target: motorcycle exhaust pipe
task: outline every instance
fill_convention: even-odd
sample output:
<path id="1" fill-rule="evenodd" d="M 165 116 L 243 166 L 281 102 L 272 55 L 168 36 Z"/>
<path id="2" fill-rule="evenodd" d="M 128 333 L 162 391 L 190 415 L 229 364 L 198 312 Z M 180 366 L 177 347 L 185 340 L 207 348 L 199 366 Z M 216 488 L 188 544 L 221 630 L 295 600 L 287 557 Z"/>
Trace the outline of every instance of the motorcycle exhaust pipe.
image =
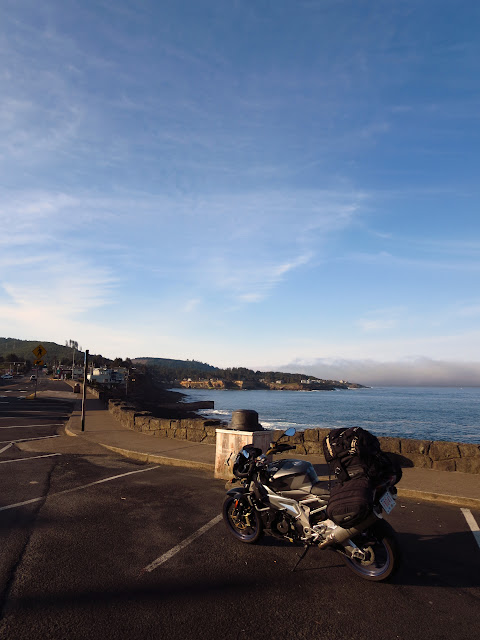
<path id="1" fill-rule="evenodd" d="M 359 534 L 377 521 L 377 517 L 373 512 L 367 519 L 355 527 L 347 529 L 337 526 L 327 537 L 324 542 L 318 545 L 318 548 L 322 549 L 334 544 L 340 544 L 350 538 L 354 537 Z"/>

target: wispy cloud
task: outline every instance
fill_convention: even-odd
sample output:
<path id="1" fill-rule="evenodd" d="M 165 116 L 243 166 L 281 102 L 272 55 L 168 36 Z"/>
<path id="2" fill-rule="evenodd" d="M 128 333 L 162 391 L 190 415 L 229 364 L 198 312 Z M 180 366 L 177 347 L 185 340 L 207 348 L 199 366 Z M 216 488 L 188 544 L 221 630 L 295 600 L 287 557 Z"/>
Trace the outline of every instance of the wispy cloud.
<path id="1" fill-rule="evenodd" d="M 398 327 L 400 320 L 406 314 L 406 309 L 400 307 L 392 308 L 373 310 L 358 320 L 358 324 L 362 330 L 367 332 L 374 331 L 379 331 L 391 329 Z"/>
<path id="2" fill-rule="evenodd" d="M 161 281 L 167 274 L 176 279 L 178 294 L 188 301 L 183 306 L 185 313 L 193 313 L 200 307 L 200 296 L 188 296 L 193 285 L 205 292 L 223 297 L 224 309 L 263 301 L 284 279 L 318 259 L 327 238 L 348 228 L 361 215 L 356 193 L 311 191 L 291 193 L 287 191 L 173 197 L 128 193 L 124 197 L 116 196 L 96 198 L 89 194 L 39 191 L 26 192 L 4 192 L 0 209 L 0 223 L 5 231 L 1 236 L 3 269 L 0 283 L 7 298 L 0 310 L 9 323 L 27 317 L 34 305 L 37 309 L 36 315 L 48 323 L 44 308 L 69 322 L 78 314 L 121 303 L 121 292 L 132 277 L 143 286 L 162 287 Z"/>

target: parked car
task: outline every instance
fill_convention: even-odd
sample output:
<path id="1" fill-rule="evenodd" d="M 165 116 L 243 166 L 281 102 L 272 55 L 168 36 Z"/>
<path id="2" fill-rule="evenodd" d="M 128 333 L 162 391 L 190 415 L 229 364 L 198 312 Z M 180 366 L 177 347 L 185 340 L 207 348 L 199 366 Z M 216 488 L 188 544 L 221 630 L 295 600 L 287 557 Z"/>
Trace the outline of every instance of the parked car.
<path id="1" fill-rule="evenodd" d="M 9 374 L 5 374 L 1 376 L 3 380 L 4 379 L 13 379 L 13 375 Z"/>
<path id="2" fill-rule="evenodd" d="M 36 375 L 31 375 L 30 377 L 30 381 L 35 381 L 36 379 Z"/>

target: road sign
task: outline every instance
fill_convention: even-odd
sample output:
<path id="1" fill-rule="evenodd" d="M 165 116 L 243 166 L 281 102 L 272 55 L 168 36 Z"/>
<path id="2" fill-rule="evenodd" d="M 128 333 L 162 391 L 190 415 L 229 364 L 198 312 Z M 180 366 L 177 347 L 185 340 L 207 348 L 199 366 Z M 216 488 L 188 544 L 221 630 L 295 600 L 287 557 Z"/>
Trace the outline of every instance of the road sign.
<path id="1" fill-rule="evenodd" d="M 36 347 L 36 348 L 32 350 L 32 352 L 36 357 L 37 359 L 41 359 L 47 352 L 45 348 L 41 344 Z"/>
<path id="2" fill-rule="evenodd" d="M 35 360 L 34 362 L 34 366 L 42 366 L 44 365 L 44 361 L 40 359 L 41 360 Z"/>

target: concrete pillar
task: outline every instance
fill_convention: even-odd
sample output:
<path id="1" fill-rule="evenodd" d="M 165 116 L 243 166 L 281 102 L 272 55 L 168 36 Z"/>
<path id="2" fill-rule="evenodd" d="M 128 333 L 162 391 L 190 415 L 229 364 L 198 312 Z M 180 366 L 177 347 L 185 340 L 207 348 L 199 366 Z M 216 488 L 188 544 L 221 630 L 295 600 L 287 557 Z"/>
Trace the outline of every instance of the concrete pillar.
<path id="1" fill-rule="evenodd" d="M 247 444 L 251 444 L 260 449 L 265 453 L 268 449 L 275 435 L 273 431 L 244 431 L 229 429 L 216 429 L 216 446 L 215 469 L 215 478 L 229 479 L 233 478 L 233 466 L 237 453 Z"/>

